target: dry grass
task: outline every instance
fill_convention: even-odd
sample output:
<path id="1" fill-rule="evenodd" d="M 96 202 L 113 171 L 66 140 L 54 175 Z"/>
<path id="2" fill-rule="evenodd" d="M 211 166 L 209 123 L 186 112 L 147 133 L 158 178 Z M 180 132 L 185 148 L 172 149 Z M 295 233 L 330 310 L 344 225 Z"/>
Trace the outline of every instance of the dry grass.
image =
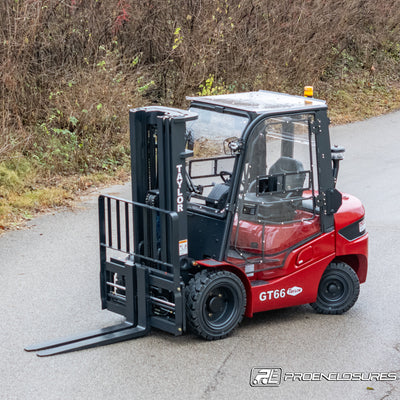
<path id="1" fill-rule="evenodd" d="M 155 103 L 185 107 L 185 95 L 234 92 L 263 89 L 301 94 L 304 85 L 313 85 L 316 97 L 327 99 L 333 123 L 342 123 L 361 119 L 400 108 L 400 9 L 396 0 L 381 2 L 370 0 L 272 0 L 267 2 L 259 0 L 169 0 L 121 0 L 99 1 L 67 0 L 2 0 L 0 9 L 0 226 L 24 216 L 29 216 L 38 209 L 67 204 L 76 188 L 66 188 L 64 192 L 50 183 L 73 176 L 89 181 L 94 174 L 107 175 L 121 169 L 129 160 L 128 131 L 128 105 L 139 106 Z"/>
<path id="2" fill-rule="evenodd" d="M 387 113 L 400 109 L 400 88 L 394 87 L 388 87 L 390 88 L 370 89 L 367 92 L 358 90 L 350 90 L 339 89 L 331 95 L 332 97 L 327 101 L 331 106 L 329 114 L 333 124 L 337 125 L 362 120 Z"/>
<path id="3" fill-rule="evenodd" d="M 120 167 L 111 172 L 99 172 L 86 175 L 53 176 L 48 179 L 43 178 L 42 174 L 33 172 L 29 169 L 19 168 L 19 161 L 13 161 L 15 163 L 6 165 L 5 163 L 0 163 L 0 235 L 8 230 L 18 229 L 35 216 L 53 211 L 57 209 L 61 209 L 74 207 L 75 201 L 79 196 L 108 185 L 124 182 L 129 179 L 129 174 L 126 167 Z M 28 163 L 23 159 L 18 160 L 23 164 Z"/>

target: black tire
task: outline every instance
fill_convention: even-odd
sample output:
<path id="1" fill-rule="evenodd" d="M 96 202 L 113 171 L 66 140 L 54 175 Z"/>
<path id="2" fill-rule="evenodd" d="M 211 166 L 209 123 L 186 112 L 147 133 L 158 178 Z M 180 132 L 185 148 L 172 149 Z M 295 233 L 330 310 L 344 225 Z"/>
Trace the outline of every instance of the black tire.
<path id="1" fill-rule="evenodd" d="M 331 263 L 326 269 L 321 278 L 318 290 L 317 302 L 310 304 L 318 313 L 327 314 L 341 314 L 349 310 L 354 305 L 358 298 L 360 289 L 360 286 L 358 277 L 354 270 L 348 265 L 342 262 L 335 263 Z"/>
<path id="2" fill-rule="evenodd" d="M 229 271 L 219 270 L 203 270 L 195 275 L 190 281 L 186 289 L 186 314 L 188 325 L 192 332 L 203 338 L 210 340 L 222 339 L 228 335 L 236 328 L 243 318 L 246 306 L 246 291 L 242 282 L 239 277 Z"/>

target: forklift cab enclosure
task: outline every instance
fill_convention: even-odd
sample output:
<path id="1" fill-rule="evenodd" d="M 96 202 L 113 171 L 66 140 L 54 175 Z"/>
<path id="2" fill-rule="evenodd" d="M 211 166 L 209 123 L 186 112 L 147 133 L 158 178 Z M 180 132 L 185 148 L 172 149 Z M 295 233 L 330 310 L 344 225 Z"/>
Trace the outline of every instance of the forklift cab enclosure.
<path id="1" fill-rule="evenodd" d="M 174 183 L 179 181 L 178 195 L 172 198 L 168 209 L 176 211 L 181 222 L 179 242 L 180 278 L 185 288 L 186 319 L 191 330 L 208 339 L 224 338 L 238 323 L 244 314 L 250 317 L 255 312 L 307 303 L 311 303 L 318 312 L 338 314 L 347 311 L 356 301 L 359 291 L 359 282 L 365 281 L 367 268 L 367 237 L 364 221 L 364 210 L 359 200 L 349 195 L 344 195 L 335 188 L 339 161 L 344 150 L 336 147 L 331 150 L 326 103 L 320 100 L 271 92 L 256 92 L 187 98 L 191 102 L 189 110 L 181 115 L 182 127 L 171 130 L 171 165 L 166 179 L 171 179 L 172 187 L 163 185 L 164 161 L 150 168 L 153 182 L 157 182 L 159 201 L 175 193 Z M 147 183 L 146 172 L 133 168 L 133 200 L 142 202 L 146 200 L 135 195 L 135 187 L 145 187 L 145 192 L 152 189 Z M 150 159 L 165 157 L 165 145 L 158 140 L 156 153 Z M 160 108 L 159 112 L 165 117 L 169 109 Z M 132 152 L 137 155 L 138 150 L 133 147 Z"/>

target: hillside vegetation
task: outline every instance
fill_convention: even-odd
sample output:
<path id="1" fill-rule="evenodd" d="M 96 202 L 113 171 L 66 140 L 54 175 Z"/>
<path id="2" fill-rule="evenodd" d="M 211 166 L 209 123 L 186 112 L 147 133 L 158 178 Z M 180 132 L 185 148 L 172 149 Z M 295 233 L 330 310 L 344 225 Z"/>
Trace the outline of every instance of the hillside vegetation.
<path id="1" fill-rule="evenodd" d="M 128 108 L 155 103 L 185 107 L 185 95 L 215 94 L 263 89 L 301 94 L 304 85 L 313 85 L 316 97 L 326 99 L 330 107 L 333 123 L 340 123 L 363 118 L 398 108 L 400 104 L 400 9 L 396 0 L 380 2 L 369 0 L 230 0 L 3 0 L 0 4 L 0 229 L 43 208 L 66 204 L 72 192 L 107 180 L 110 175 L 118 175 L 129 160 L 128 135 Z"/>

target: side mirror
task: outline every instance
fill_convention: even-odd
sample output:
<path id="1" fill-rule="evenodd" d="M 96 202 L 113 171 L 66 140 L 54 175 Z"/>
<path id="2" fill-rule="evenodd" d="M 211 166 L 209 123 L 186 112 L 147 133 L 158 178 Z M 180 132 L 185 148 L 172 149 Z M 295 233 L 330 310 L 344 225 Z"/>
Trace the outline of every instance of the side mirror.
<path id="1" fill-rule="evenodd" d="M 336 189 L 330 189 L 325 193 L 326 199 L 326 211 L 328 215 L 332 215 L 332 214 L 336 213 L 342 204 L 342 194 Z"/>
<path id="2" fill-rule="evenodd" d="M 194 149 L 194 139 L 193 134 L 191 130 L 187 130 L 186 133 L 185 137 L 186 139 L 186 148 L 189 150 L 193 151 Z"/>
<path id="3" fill-rule="evenodd" d="M 339 165 L 340 161 L 344 159 L 344 157 L 343 153 L 345 152 L 345 148 L 341 146 L 335 145 L 331 148 L 332 169 L 333 171 L 334 183 L 336 187 L 337 178 L 339 170 Z"/>
<path id="4" fill-rule="evenodd" d="M 240 152 L 243 147 L 243 141 L 236 137 L 232 137 L 224 140 L 224 153 L 226 154 L 235 155 L 240 153 Z"/>

